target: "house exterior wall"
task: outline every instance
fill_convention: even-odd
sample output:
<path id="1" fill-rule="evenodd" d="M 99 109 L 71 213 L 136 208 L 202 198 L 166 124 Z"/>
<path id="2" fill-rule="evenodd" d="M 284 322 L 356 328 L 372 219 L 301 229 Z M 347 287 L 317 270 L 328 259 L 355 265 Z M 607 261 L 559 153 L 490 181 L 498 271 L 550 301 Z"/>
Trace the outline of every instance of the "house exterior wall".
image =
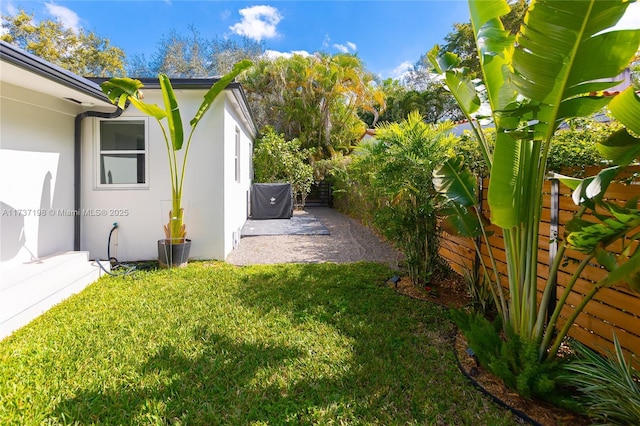
<path id="1" fill-rule="evenodd" d="M 249 195 L 252 182 L 252 152 L 253 142 L 250 130 L 241 124 L 243 120 L 239 119 L 237 110 L 234 108 L 229 95 L 226 100 L 226 105 L 224 119 L 225 144 L 224 163 L 225 167 L 224 172 L 225 191 L 224 206 L 224 255 L 223 260 L 239 242 L 241 229 L 249 215 Z M 236 128 L 239 132 L 240 152 L 240 161 L 239 180 L 236 179 L 235 157 L 236 153 Z"/>
<path id="2" fill-rule="evenodd" d="M 107 255 L 107 239 L 114 222 L 118 222 L 118 229 L 112 238 L 111 255 L 122 261 L 157 259 L 157 241 L 164 238 L 163 226 L 167 221 L 170 208 L 171 188 L 167 153 L 161 130 L 155 119 L 148 118 L 148 186 L 140 189 L 114 189 L 96 188 L 96 174 L 98 170 L 97 139 L 98 119 L 85 119 L 83 133 L 82 208 L 92 214 L 82 216 L 81 249 L 90 251 L 91 258 L 105 259 Z M 227 185 L 229 161 L 233 167 L 233 150 L 229 159 L 229 149 L 234 150 L 234 137 L 223 142 L 229 136 L 231 127 L 235 129 L 236 116 L 229 101 L 232 95 L 226 90 L 223 96 L 219 96 L 198 125 L 190 148 L 184 183 L 183 200 L 187 238 L 192 239 L 190 257 L 194 259 L 224 259 L 232 249 L 230 226 L 235 230 L 246 220 L 246 200 L 235 193 L 242 185 Z M 186 139 L 190 130 L 188 122 L 195 113 L 202 100 L 205 90 L 177 90 L 176 95 L 181 109 Z M 146 89 L 144 101 L 162 105 L 161 91 Z M 145 116 L 133 107 L 129 107 L 120 118 L 144 118 Z M 245 141 L 249 140 L 248 132 L 243 129 Z M 230 220 L 229 214 L 238 215 Z M 233 206 L 225 210 L 225 204 Z M 250 185 L 245 180 L 243 185 Z"/>
<path id="3" fill-rule="evenodd" d="M 1 233 L 0 250 L 0 262 L 4 266 L 26 262 L 56 253 L 73 250 L 74 236 L 72 211 L 73 207 L 74 119 L 79 110 L 73 103 L 3 82 L 0 86 L 0 224 Z"/>

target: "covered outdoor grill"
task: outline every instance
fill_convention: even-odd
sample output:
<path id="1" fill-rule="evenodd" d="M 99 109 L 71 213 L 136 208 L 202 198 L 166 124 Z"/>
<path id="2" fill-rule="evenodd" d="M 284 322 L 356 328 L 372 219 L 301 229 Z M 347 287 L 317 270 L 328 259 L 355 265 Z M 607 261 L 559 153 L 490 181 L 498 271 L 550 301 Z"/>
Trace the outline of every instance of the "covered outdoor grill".
<path id="1" fill-rule="evenodd" d="M 292 187 L 290 183 L 256 183 L 252 185 L 250 201 L 251 203 L 251 219 L 290 219 L 293 214 L 293 209 L 294 203 Z"/>

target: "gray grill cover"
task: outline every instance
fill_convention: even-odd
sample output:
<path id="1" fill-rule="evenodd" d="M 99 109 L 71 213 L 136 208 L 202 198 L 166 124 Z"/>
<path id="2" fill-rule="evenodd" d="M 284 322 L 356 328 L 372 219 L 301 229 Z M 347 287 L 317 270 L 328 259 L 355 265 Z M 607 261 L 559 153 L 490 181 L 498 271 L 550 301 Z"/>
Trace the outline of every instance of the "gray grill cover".
<path id="1" fill-rule="evenodd" d="M 252 185 L 251 196 L 251 219 L 288 219 L 292 217 L 293 213 L 293 191 L 290 183 L 257 183 Z"/>

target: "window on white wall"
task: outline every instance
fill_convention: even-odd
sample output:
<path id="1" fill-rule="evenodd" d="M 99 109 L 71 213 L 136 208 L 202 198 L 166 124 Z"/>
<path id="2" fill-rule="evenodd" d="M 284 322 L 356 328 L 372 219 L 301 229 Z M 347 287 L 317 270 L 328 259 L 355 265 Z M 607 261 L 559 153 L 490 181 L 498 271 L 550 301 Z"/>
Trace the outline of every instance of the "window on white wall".
<path id="1" fill-rule="evenodd" d="M 236 126 L 235 131 L 235 178 L 236 182 L 240 182 L 241 181 L 240 166 L 240 151 L 241 147 L 240 140 L 240 130 Z"/>
<path id="2" fill-rule="evenodd" d="M 99 120 L 97 143 L 97 188 L 148 188 L 148 149 L 147 122 L 146 118 L 131 119 Z"/>

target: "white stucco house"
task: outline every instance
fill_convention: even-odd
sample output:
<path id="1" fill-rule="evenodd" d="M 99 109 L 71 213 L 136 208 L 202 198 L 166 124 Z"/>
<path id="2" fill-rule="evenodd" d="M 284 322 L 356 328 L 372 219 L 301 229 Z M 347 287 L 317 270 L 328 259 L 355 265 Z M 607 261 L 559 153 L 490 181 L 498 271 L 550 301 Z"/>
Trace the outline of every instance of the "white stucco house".
<path id="1" fill-rule="evenodd" d="M 75 280 L 70 271 L 83 269 L 80 287 L 97 278 L 99 269 L 91 260 L 107 258 L 107 238 L 114 223 L 119 224 L 111 245 L 111 255 L 122 261 L 157 259 L 157 240 L 164 238 L 162 226 L 166 221 L 171 190 L 166 149 L 159 125 L 131 106 L 122 112 L 110 103 L 97 82 L 78 76 L 11 45 L 0 41 L 0 276 L 2 283 L 0 329 L 0 338 L 7 334 L 14 311 L 24 308 L 17 301 L 38 287 L 49 286 L 55 268 L 62 272 L 61 287 Z M 231 83 L 200 122 L 190 149 L 183 194 L 187 232 L 192 242 L 190 258 L 195 259 L 225 259 L 239 239 L 240 230 L 248 216 L 252 172 L 251 159 L 256 128 L 242 88 L 238 83 Z M 215 79 L 172 80 L 186 127 Z M 145 80 L 145 101 L 163 105 L 157 80 Z M 59 292 L 55 287 L 44 292 Z"/>

